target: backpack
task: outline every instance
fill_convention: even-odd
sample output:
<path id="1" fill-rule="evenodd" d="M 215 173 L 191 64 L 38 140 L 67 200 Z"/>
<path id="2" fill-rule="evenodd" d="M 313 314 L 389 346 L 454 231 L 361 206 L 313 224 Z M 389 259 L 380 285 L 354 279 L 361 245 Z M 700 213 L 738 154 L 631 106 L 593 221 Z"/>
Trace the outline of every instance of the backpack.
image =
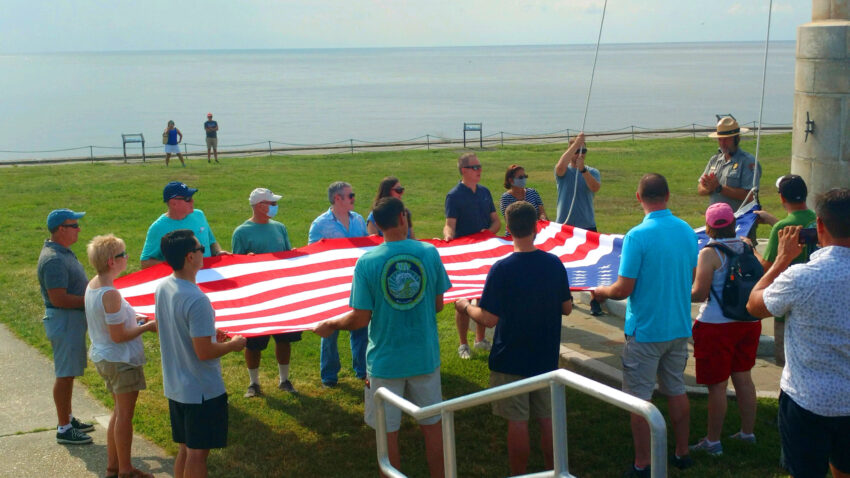
<path id="1" fill-rule="evenodd" d="M 712 247 L 725 253 L 728 258 L 726 275 L 720 297 L 711 287 L 711 294 L 718 302 L 724 316 L 735 321 L 753 322 L 760 320 L 748 313 L 746 306 L 750 293 L 765 272 L 758 258 L 754 254 L 751 246 L 745 243 L 743 252 L 739 254 L 735 252 L 730 248 L 720 243 L 709 243 L 704 247 Z"/>

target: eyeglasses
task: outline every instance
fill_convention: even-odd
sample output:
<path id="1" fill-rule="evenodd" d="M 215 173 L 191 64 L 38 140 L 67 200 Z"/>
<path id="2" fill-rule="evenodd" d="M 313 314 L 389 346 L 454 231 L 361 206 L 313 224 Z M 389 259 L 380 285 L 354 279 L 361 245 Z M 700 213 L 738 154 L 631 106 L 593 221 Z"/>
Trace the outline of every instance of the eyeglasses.
<path id="1" fill-rule="evenodd" d="M 190 250 L 190 252 L 201 252 L 202 254 L 205 253 L 205 246 L 201 245 L 202 246 L 198 246 Z"/>
<path id="2" fill-rule="evenodd" d="M 350 199 L 354 199 L 355 197 L 355 193 L 353 193 L 353 192 L 348 195 L 349 200 Z"/>
<path id="3" fill-rule="evenodd" d="M 461 168 L 466 169 L 470 169 L 476 171 L 483 169 L 481 165 L 472 165 L 470 166 L 464 166 Z"/>
<path id="4" fill-rule="evenodd" d="M 79 229 L 80 227 L 78 223 L 75 223 L 71 224 L 61 224 L 60 227 L 64 227 L 68 228 Z"/>
<path id="5" fill-rule="evenodd" d="M 528 177 L 528 175 L 521 175 L 519 176 L 515 176 L 515 178 L 520 179 L 527 179 Z"/>
<path id="6" fill-rule="evenodd" d="M 576 155 L 586 154 L 588 150 L 584 147 L 583 147 L 576 151 Z"/>
<path id="7" fill-rule="evenodd" d="M 115 259 L 128 257 L 128 253 L 125 251 L 122 252 L 112 257 Z"/>
<path id="8" fill-rule="evenodd" d="M 174 199 L 181 200 L 188 203 L 193 201 L 193 197 L 188 197 L 176 196 L 169 199 Z"/>
<path id="9" fill-rule="evenodd" d="M 397 188 L 393 188 L 393 191 L 399 194 L 402 194 L 405 190 L 405 188 L 403 187 L 395 187 Z"/>

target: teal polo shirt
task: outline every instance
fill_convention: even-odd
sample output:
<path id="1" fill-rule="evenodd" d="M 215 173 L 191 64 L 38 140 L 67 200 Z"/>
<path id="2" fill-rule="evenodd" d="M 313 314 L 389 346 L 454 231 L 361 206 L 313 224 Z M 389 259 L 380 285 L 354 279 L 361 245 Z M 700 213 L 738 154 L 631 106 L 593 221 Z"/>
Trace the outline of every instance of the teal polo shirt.
<path id="1" fill-rule="evenodd" d="M 661 342 L 691 336 L 691 288 L 698 255 L 697 237 L 693 229 L 684 221 L 674 216 L 668 208 L 647 214 L 642 222 L 627 233 L 624 239 L 619 269 L 619 276 L 636 279 L 634 290 L 628 299 L 624 331 L 626 335 L 634 336 L 638 342 Z"/>

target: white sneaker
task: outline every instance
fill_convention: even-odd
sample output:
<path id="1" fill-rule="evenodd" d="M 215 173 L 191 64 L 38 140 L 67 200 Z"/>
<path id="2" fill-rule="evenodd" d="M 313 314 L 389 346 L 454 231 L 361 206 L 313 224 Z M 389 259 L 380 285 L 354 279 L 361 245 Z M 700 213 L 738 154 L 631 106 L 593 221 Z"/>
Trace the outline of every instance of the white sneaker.
<path id="1" fill-rule="evenodd" d="M 471 357 L 471 352 L 470 348 L 468 344 L 461 344 L 458 349 L 458 354 L 461 359 L 465 360 L 469 360 Z"/>
<path id="2" fill-rule="evenodd" d="M 475 341 L 474 347 L 475 349 L 485 351 L 490 351 L 492 347 L 492 345 L 486 338 L 480 341 L 476 342 Z"/>

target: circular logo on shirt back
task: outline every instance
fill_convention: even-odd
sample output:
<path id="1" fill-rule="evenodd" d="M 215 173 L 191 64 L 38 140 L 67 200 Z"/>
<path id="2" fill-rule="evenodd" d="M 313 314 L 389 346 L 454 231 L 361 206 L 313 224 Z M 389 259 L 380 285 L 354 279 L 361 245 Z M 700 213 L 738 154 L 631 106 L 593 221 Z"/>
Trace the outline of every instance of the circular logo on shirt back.
<path id="1" fill-rule="evenodd" d="M 381 276 L 382 288 L 385 300 L 396 310 L 409 310 L 416 306 L 421 300 L 424 293 L 426 282 L 423 265 L 419 259 L 413 256 L 404 254 L 392 257 L 384 266 Z"/>

